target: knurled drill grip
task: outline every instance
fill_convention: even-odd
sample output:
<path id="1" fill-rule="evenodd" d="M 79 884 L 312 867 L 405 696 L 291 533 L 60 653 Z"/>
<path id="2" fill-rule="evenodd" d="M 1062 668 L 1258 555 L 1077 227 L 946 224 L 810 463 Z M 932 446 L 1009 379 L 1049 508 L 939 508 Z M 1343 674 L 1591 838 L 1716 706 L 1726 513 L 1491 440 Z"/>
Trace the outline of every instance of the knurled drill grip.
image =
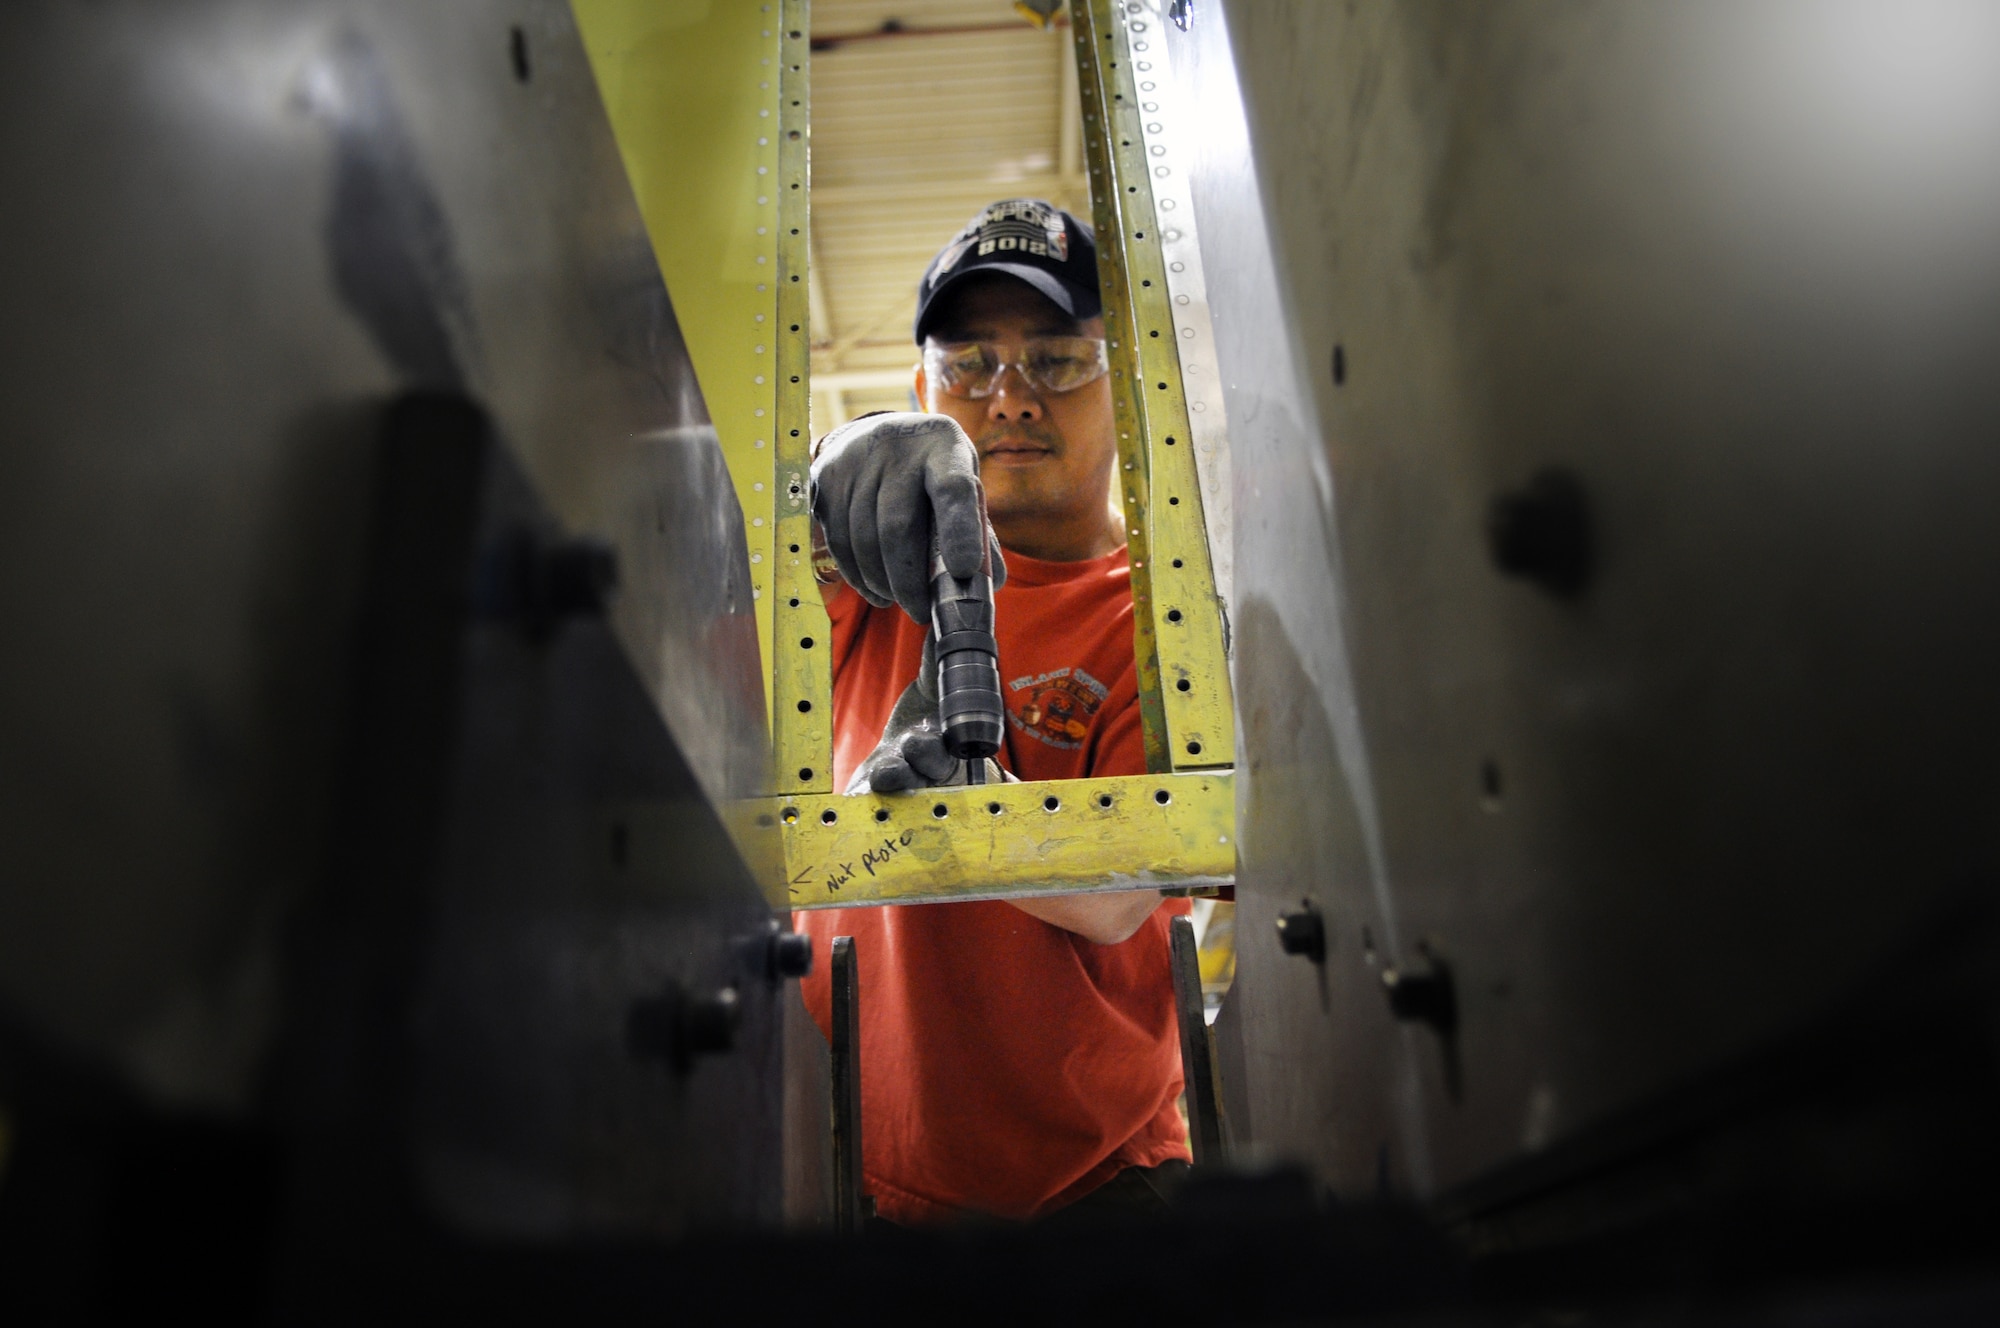
<path id="1" fill-rule="evenodd" d="M 971 579 L 956 579 L 946 569 L 935 534 L 931 546 L 931 600 L 940 718 L 944 745 L 951 756 L 968 762 L 968 780 L 973 783 L 985 782 L 984 761 L 1000 750 L 1004 728 L 996 643 L 990 542 L 986 547 L 979 570 Z"/>

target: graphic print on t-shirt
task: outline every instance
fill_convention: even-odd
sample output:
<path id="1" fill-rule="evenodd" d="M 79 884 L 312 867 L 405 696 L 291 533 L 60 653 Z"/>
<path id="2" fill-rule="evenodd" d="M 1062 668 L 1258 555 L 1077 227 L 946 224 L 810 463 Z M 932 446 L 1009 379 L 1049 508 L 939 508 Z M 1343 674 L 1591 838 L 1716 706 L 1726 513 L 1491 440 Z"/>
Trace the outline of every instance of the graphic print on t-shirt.
<path id="1" fill-rule="evenodd" d="M 1080 748 L 1088 735 L 1090 724 L 1108 694 L 1108 687 L 1079 667 L 1065 667 L 1053 671 L 1014 679 L 1008 683 L 1007 709 L 1009 721 L 1016 730 L 1052 746 L 1071 750 Z"/>

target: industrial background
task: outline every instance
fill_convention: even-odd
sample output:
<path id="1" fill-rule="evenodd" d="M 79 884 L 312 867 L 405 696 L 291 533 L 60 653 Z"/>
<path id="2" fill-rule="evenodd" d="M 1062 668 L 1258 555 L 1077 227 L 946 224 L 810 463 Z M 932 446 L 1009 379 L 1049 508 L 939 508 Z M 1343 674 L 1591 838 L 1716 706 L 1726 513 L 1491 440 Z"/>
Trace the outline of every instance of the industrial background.
<path id="1" fill-rule="evenodd" d="M 17 184 L 0 216 L 0 609 L 0 1307 L 11 1322 L 422 1319 L 1313 1323 L 1985 1323 L 2000 1318 L 2000 930 L 2000 447 L 2000 12 L 1972 0 L 1390 3 L 1073 0 L 1073 4 L 488 0 L 443 8 L 372 0 L 21 1 L 0 14 L 0 150 Z M 993 197 L 1028 193 L 1088 211 L 1094 124 L 1100 152 L 1144 164 L 1159 307 L 1197 443 L 1216 594 L 1191 612 L 1228 642 L 1233 794 L 1234 980 L 1186 1051 L 1194 1128 L 1218 1131 L 1170 1216 L 1148 1226 L 863 1233 L 841 1129 L 852 1059 L 804 1020 L 790 902 L 772 616 L 793 441 L 868 408 L 908 405 L 912 283 L 940 242 Z M 791 277 L 810 287 L 803 344 L 782 325 Z M 809 84 L 810 226 L 779 184 L 804 183 Z"/>

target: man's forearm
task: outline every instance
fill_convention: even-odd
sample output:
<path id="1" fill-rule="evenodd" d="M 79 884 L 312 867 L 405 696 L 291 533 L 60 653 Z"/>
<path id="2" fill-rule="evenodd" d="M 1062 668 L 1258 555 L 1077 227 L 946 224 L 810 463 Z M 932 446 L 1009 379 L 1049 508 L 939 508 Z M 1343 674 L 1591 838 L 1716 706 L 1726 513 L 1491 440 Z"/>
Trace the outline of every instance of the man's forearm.
<path id="1" fill-rule="evenodd" d="M 1009 900 L 1014 907 L 1040 920 L 1100 944 L 1117 944 L 1131 937 L 1163 901 L 1157 889 Z"/>

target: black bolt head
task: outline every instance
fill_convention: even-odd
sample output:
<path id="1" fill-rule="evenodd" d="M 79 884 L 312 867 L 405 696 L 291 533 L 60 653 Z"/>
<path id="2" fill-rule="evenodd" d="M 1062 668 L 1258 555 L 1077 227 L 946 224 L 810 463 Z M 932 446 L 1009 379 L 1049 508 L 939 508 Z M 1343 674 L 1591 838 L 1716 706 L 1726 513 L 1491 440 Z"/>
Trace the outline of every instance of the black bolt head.
<path id="1" fill-rule="evenodd" d="M 678 981 L 670 981 L 660 996 L 634 1002 L 628 1012 L 626 1030 L 627 1048 L 636 1056 L 665 1062 L 677 1073 L 686 1074 L 697 1055 L 724 1052 L 733 1048 L 741 1017 L 741 1001 L 734 987 L 724 987 L 704 997 L 691 994 Z"/>
<path id="2" fill-rule="evenodd" d="M 547 607 L 554 615 L 592 614 L 602 612 L 618 580 L 616 553 L 610 545 L 599 540 L 580 538 L 554 545 L 544 553 Z"/>
<path id="3" fill-rule="evenodd" d="M 1575 598 L 1587 587 L 1593 568 L 1593 537 L 1582 488 L 1573 474 L 1551 467 L 1536 474 L 1525 489 L 1496 498 L 1489 513 L 1488 534 L 1494 561 L 1502 573 L 1527 579 L 1558 598 Z"/>
<path id="4" fill-rule="evenodd" d="M 1431 972 L 1419 973 L 1391 968 L 1382 972 L 1381 979 L 1393 1015 L 1399 1020 L 1423 1022 L 1441 1034 L 1449 1036 L 1456 1028 L 1455 994 L 1449 969 L 1434 960 Z"/>
<path id="5" fill-rule="evenodd" d="M 1288 954 L 1305 956 L 1317 965 L 1323 963 L 1325 956 L 1325 928 L 1322 915 L 1307 901 L 1300 910 L 1283 914 L 1275 921 L 1281 949 Z"/>
<path id="6" fill-rule="evenodd" d="M 811 936 L 800 933 L 781 931 L 773 934 L 770 940 L 771 970 L 778 978 L 805 978 L 812 970 L 813 952 Z"/>
<path id="7" fill-rule="evenodd" d="M 717 1053 L 731 1050 L 741 1021 L 741 1001 L 734 987 L 724 987 L 710 995 L 691 1000 L 684 1009 L 684 1033 L 689 1051 L 696 1053 Z"/>

